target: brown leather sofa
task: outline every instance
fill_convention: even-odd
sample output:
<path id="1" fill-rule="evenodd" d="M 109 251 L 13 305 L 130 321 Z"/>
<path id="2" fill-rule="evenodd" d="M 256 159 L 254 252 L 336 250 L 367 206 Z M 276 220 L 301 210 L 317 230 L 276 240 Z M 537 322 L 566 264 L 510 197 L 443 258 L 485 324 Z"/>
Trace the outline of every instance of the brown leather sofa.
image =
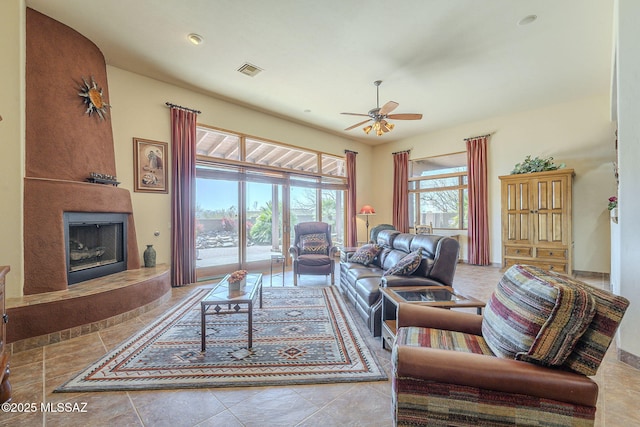
<path id="1" fill-rule="evenodd" d="M 396 230 L 381 230 L 377 236 L 377 244 L 382 246 L 382 250 L 372 263 L 366 266 L 362 264 L 351 262 L 347 259 L 342 260 L 340 264 L 340 290 L 355 306 L 356 310 L 365 321 L 374 336 L 381 336 L 381 286 L 451 286 L 459 256 L 459 245 L 457 241 L 449 237 L 436 235 L 417 235 L 400 232 Z M 384 272 L 396 264 L 406 255 L 417 250 L 422 247 L 422 260 L 417 270 L 409 276 L 383 276 Z"/>

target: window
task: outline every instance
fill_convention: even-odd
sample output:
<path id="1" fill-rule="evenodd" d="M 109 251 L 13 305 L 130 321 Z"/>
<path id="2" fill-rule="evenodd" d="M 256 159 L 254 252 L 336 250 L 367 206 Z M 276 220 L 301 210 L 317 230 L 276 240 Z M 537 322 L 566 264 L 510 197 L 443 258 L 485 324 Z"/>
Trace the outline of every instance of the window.
<path id="1" fill-rule="evenodd" d="M 307 221 L 322 221 L 331 224 L 334 244 L 342 244 L 345 235 L 344 204 L 346 189 L 345 158 L 233 133 L 199 126 L 197 130 L 196 205 L 196 240 L 197 258 L 196 265 L 199 278 L 215 276 L 236 268 L 259 268 L 268 265 L 271 255 L 284 254 L 288 251 L 295 223 Z"/>
<path id="2" fill-rule="evenodd" d="M 417 225 L 431 225 L 437 229 L 466 229 L 468 221 L 467 163 L 466 152 L 414 160 L 410 160 L 409 187 L 409 219 L 410 227 Z"/>
<path id="3" fill-rule="evenodd" d="M 202 126 L 198 126 L 196 130 L 196 153 L 199 158 L 209 160 L 217 159 L 226 162 L 239 162 L 249 165 L 272 169 L 293 171 L 314 176 L 321 176 L 340 177 L 344 179 L 346 184 L 346 172 L 345 159 L 341 157 L 271 141 L 264 140 Z"/>

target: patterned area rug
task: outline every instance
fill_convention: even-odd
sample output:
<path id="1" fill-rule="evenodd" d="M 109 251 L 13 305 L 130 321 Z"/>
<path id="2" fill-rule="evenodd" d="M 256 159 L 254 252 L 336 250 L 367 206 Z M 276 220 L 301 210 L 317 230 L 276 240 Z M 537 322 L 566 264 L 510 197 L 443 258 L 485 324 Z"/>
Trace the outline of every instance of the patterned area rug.
<path id="1" fill-rule="evenodd" d="M 247 313 L 207 316 L 207 351 L 201 353 L 200 312 L 200 301 L 210 289 L 197 290 L 146 329 L 121 344 L 113 351 L 54 391 L 61 392 L 105 391 L 280 385 L 387 380 L 387 376 L 374 355 L 368 348 L 335 287 L 315 288 L 267 288 L 263 289 L 263 308 L 254 308 L 253 323 L 253 349 L 247 350 Z"/>

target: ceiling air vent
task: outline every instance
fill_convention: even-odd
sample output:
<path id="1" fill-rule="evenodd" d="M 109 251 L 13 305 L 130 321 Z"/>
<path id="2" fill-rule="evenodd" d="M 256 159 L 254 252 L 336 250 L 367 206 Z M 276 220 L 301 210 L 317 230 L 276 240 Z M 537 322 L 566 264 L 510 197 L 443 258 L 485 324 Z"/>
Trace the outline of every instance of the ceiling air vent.
<path id="1" fill-rule="evenodd" d="M 248 76 L 253 77 L 263 70 L 262 69 L 254 65 L 248 63 L 244 63 L 237 71 Z"/>

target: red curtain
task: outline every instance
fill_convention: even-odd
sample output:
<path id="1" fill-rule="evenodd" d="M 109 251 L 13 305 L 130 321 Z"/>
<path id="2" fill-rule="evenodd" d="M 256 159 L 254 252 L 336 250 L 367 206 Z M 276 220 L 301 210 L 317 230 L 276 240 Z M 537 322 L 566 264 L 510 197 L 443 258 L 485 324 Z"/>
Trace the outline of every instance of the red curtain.
<path id="1" fill-rule="evenodd" d="M 195 247 L 195 209 L 196 133 L 197 113 L 179 108 L 171 107 L 172 147 L 172 216 L 171 220 L 172 226 L 171 242 L 172 250 L 172 286 L 179 287 L 196 282 L 195 263 L 196 258 Z"/>
<path id="2" fill-rule="evenodd" d="M 347 229 L 346 246 L 351 247 L 355 247 L 357 244 L 357 232 L 356 213 L 357 215 L 356 198 L 357 194 L 356 189 L 356 158 L 357 152 L 345 150 L 346 158 L 347 186 L 347 204 L 346 208 L 347 220 Z"/>
<path id="3" fill-rule="evenodd" d="M 393 153 L 394 159 L 394 174 L 393 197 L 393 224 L 395 228 L 401 232 L 406 233 L 409 231 L 408 193 L 408 183 L 409 151 L 403 151 L 405 152 Z"/>
<path id="4" fill-rule="evenodd" d="M 487 157 L 487 137 L 483 136 L 466 140 L 468 167 L 468 235 L 468 263 L 478 265 L 490 265 L 488 214 Z"/>

